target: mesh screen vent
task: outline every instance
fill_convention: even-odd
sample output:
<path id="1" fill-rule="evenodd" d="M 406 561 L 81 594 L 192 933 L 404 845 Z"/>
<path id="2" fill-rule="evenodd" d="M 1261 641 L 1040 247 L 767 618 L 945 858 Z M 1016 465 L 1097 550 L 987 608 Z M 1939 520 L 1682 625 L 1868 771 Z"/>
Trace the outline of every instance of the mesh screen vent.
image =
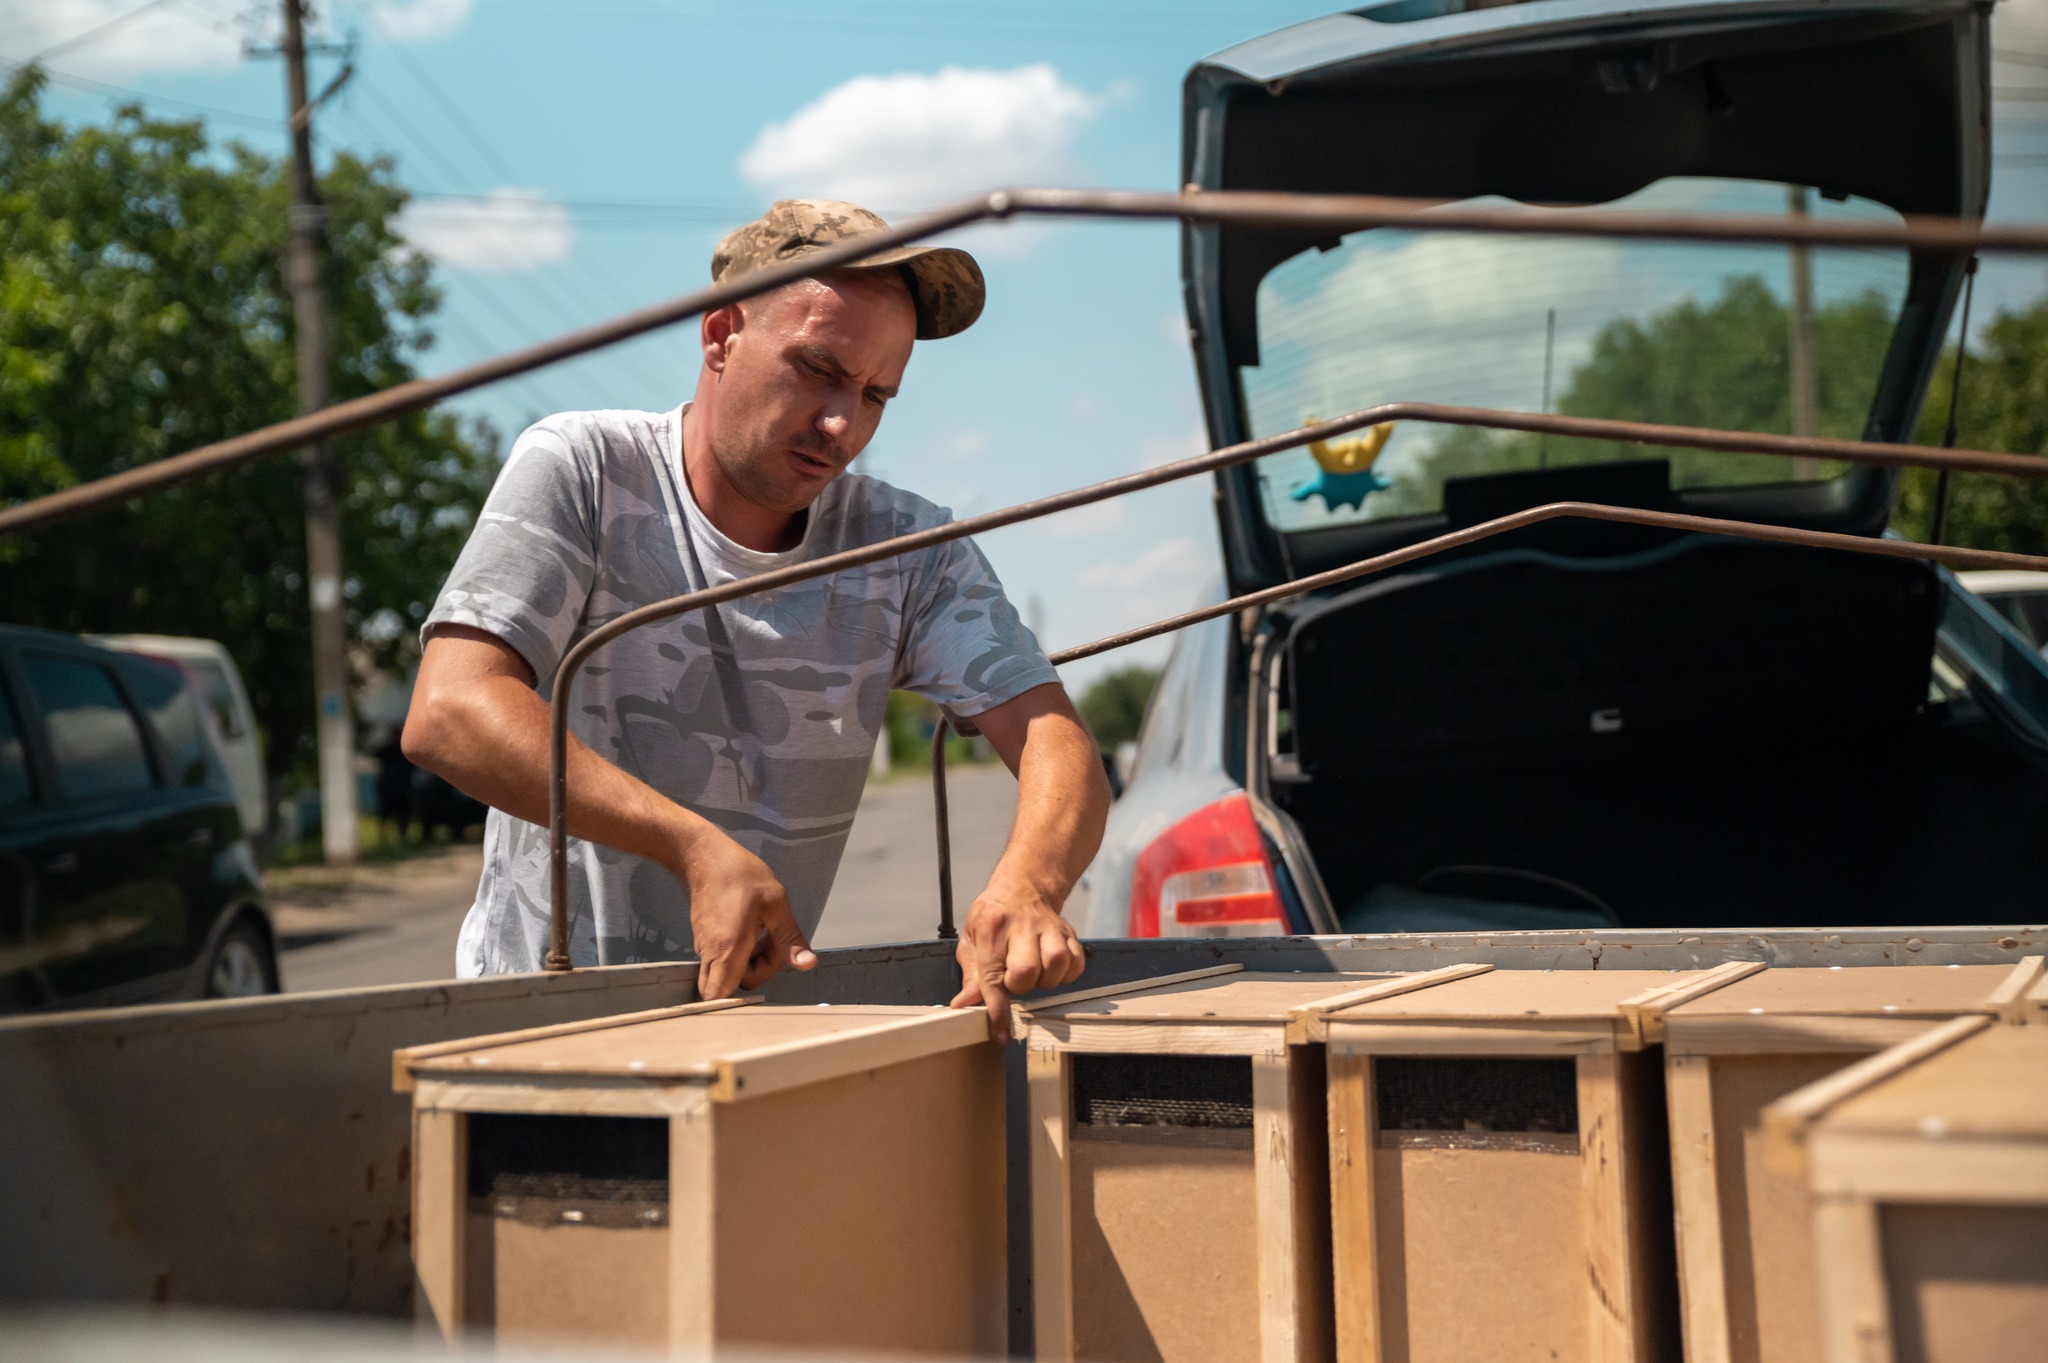
<path id="1" fill-rule="evenodd" d="M 1577 1149 L 1578 1119 L 1575 1062 L 1569 1059 L 1423 1058 L 1378 1058 L 1374 1063 L 1377 1117 L 1383 1145 L 1423 1144 Z M 1410 1132 L 1437 1139 L 1404 1139 Z"/>
<path id="2" fill-rule="evenodd" d="M 468 1191 L 471 1197 L 575 1199 L 600 1202 L 667 1201 L 669 1122 L 661 1118 L 493 1114 L 476 1113 L 469 1116 Z"/>
<path id="3" fill-rule="evenodd" d="M 1080 1054 L 1073 1061 L 1074 1119 L 1076 1126 L 1250 1131 L 1253 1125 L 1252 1069 L 1249 1057 L 1225 1056 Z"/>

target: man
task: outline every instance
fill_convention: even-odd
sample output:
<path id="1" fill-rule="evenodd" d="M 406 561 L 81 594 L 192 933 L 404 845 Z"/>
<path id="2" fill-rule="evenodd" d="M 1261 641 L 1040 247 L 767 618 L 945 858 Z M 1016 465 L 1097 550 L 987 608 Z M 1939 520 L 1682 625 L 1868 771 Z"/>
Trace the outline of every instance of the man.
<path id="1" fill-rule="evenodd" d="M 809 947 L 850 828 L 891 688 L 920 693 L 977 726 L 1019 779 L 1018 811 L 1006 852 L 961 925 L 959 1006 L 983 1005 L 1006 1034 L 1008 995 L 1078 978 L 1084 955 L 1059 909 L 1100 841 L 1109 794 L 1093 745 L 1050 666 L 977 548 L 964 540 L 643 627 L 603 647 L 582 671 L 572 695 L 569 782 L 571 957 L 578 965 L 699 957 L 701 995 L 714 999 L 816 961 Z M 423 631 L 424 653 L 403 740 L 407 757 L 491 805 L 482 880 L 459 937 L 457 971 L 463 975 L 541 969 L 548 926 L 548 685 L 568 647 L 607 621 L 640 605 L 942 523 L 950 513 L 876 480 L 846 473 L 900 387 L 914 343 L 964 331 L 981 312 L 985 288 L 977 263 L 958 249 L 913 247 L 704 315 L 695 397 L 672 413 L 576 412 L 544 420 L 521 435 Z M 784 201 L 719 243 L 711 273 L 724 282 L 886 226 L 866 209 L 828 201 Z"/>

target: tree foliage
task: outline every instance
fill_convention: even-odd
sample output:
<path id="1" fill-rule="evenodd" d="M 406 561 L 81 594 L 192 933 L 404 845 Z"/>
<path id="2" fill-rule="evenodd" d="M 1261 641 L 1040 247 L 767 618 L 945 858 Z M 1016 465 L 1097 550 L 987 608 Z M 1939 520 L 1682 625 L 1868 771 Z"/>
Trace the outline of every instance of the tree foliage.
<path id="1" fill-rule="evenodd" d="M 1106 673 L 1090 685 L 1079 700 L 1077 708 L 1100 747 L 1106 752 L 1114 753 L 1119 744 L 1137 739 L 1147 705 L 1159 679 L 1157 670 L 1143 666 L 1129 666 Z"/>
<path id="2" fill-rule="evenodd" d="M 2018 311 L 1999 314 L 1981 333 L 1963 367 L 1957 425 L 1959 446 L 2048 456 L 2048 301 L 2039 301 Z M 1968 547 L 2048 555 L 2048 480 L 2023 480 L 1982 474 L 1963 474 L 1953 478 L 1944 541 Z M 1893 521 L 1894 527 L 1909 538 L 1923 538 L 1929 532 L 1936 475 L 1929 470 L 1909 471 Z M 1941 359 L 1924 408 L 1916 438 L 1919 443 L 1941 445 L 1954 391 L 1955 355 L 1952 347 Z"/>
<path id="3" fill-rule="evenodd" d="M 1759 276 L 1732 276 L 1712 302 L 1685 301 L 1643 320 L 1617 318 L 1597 332 L 1590 357 L 1571 374 L 1557 408 L 1570 415 L 1773 432 L 1790 431 L 1789 334 L 1787 310 Z M 1435 507 L 1441 480 L 1465 475 L 1598 461 L 1668 456 L 1676 487 L 1769 482 L 1790 476 L 1785 461 L 1771 457 L 1653 449 L 1609 442 L 1555 439 L 1446 427 L 1418 468 L 1400 480 L 1381 505 L 1388 514 Z M 1964 372 L 1958 444 L 2003 451 L 2048 454 L 2048 300 L 1995 318 L 1983 331 Z M 1878 292 L 1823 304 L 1813 312 L 1819 435 L 1860 439 L 1894 325 L 1892 312 Z M 2048 554 L 2048 483 L 1966 474 L 1954 480 L 1945 540 L 1968 546 Z M 1893 525 L 1911 538 L 1927 534 L 1935 475 L 1916 470 L 1905 477 Z M 1954 349 L 1939 364 L 1915 440 L 1940 445 L 1949 410 Z"/>
<path id="4" fill-rule="evenodd" d="M 286 166 L 240 145 L 211 146 L 200 123 L 157 120 L 129 105 L 103 127 L 69 127 L 42 116 L 39 75 L 29 69 L 0 89 L 0 504 L 18 502 L 286 418 L 297 410 L 292 318 L 283 272 L 289 198 Z M 224 641 L 246 677 L 276 772 L 307 758 L 314 715 L 302 513 L 295 461 L 283 456 L 0 543 L 0 619 L 69 631 L 186 633 Z M 425 413 L 342 440 L 347 619 L 360 661 L 398 663 L 461 543 L 495 471 L 495 436 L 445 413 Z M 354 397 L 410 379 L 438 301 L 427 260 L 404 244 L 393 223 L 405 200 L 387 160 L 336 156 L 320 185 L 329 210 L 335 399 Z"/>

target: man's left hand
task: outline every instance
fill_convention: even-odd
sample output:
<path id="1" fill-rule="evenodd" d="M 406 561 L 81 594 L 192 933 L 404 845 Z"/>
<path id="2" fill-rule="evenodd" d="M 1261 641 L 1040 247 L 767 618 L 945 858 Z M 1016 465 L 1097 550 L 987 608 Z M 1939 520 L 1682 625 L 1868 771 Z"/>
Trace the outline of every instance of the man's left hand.
<path id="1" fill-rule="evenodd" d="M 970 908 L 962 929 L 956 953 L 964 984 L 952 1007 L 986 1006 L 995 1039 L 1007 1042 L 1010 1032 L 1009 997 L 1038 988 L 1056 988 L 1080 977 L 1086 958 L 1076 934 L 1045 895 L 1020 879 L 1007 879 L 999 872 Z"/>

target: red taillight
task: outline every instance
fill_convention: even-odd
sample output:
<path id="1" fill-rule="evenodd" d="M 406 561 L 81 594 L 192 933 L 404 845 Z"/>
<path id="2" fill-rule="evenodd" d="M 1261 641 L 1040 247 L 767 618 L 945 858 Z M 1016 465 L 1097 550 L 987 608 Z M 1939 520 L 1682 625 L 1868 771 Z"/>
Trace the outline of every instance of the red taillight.
<path id="1" fill-rule="evenodd" d="M 1146 847 L 1137 859 L 1132 882 L 1129 931 L 1132 937 L 1241 936 L 1286 935 L 1288 928 L 1264 842 L 1245 794 L 1235 792 L 1184 817 Z"/>

